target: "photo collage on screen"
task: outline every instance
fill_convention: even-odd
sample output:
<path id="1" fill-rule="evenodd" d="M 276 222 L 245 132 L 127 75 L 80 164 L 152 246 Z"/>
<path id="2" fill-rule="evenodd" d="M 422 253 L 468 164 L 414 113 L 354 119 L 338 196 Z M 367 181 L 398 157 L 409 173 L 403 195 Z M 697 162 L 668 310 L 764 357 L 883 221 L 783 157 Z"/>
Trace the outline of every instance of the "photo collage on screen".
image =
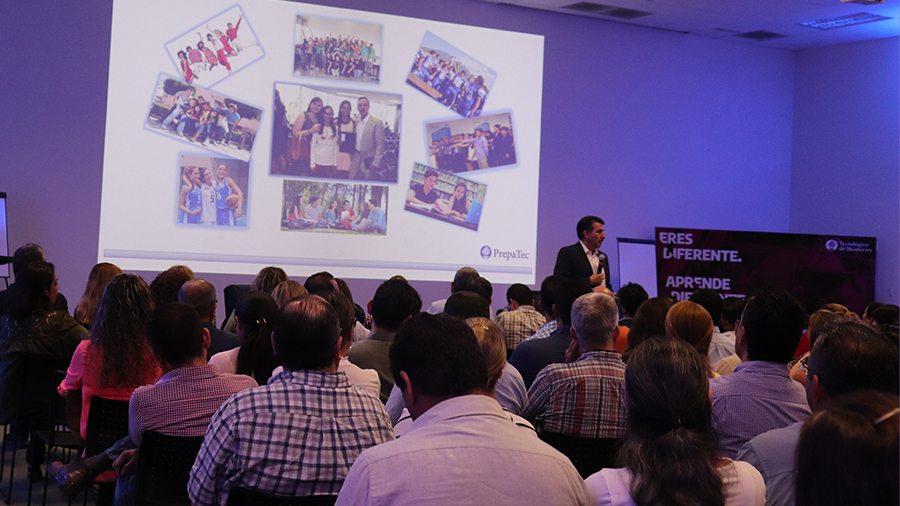
<path id="1" fill-rule="evenodd" d="M 423 93 L 454 116 L 424 120 L 425 146 L 417 146 L 409 181 L 400 178 L 400 147 L 403 95 L 378 90 L 393 78 L 383 75 L 384 26 L 380 24 L 297 13 L 284 26 L 292 22 L 292 61 L 285 63 L 282 78 L 273 78 L 271 108 L 217 90 L 217 85 L 266 56 L 265 44 L 238 4 L 197 23 L 164 45 L 173 66 L 159 73 L 144 128 L 190 146 L 179 153 L 172 203 L 177 225 L 247 227 L 251 215 L 250 183 L 252 155 L 262 121 L 272 121 L 271 155 L 264 164 L 270 177 L 282 179 L 280 231 L 389 235 L 389 187 L 406 194 L 403 210 L 442 223 L 478 231 L 488 186 L 464 173 L 517 167 L 515 136 L 511 112 L 485 110 L 498 73 L 429 30 L 417 45 L 400 52 L 412 56 L 411 64 L 398 80 Z M 275 216 L 261 217 L 263 222 L 274 222 Z"/>

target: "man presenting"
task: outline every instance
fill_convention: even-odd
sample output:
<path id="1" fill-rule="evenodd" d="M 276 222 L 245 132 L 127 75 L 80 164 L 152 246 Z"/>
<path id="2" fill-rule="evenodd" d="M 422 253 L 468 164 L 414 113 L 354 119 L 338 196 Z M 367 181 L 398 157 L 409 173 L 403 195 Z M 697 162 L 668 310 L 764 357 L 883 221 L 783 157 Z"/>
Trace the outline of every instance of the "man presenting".
<path id="1" fill-rule="evenodd" d="M 564 278 L 574 278 L 589 281 L 592 287 L 603 286 L 611 290 L 607 255 L 598 250 L 605 238 L 604 222 L 601 218 L 594 216 L 585 216 L 579 220 L 576 229 L 579 242 L 573 245 L 562 248 L 559 251 L 554 270 L 554 275 Z"/>
<path id="2" fill-rule="evenodd" d="M 384 126 L 382 120 L 369 115 L 369 100 L 365 97 L 359 97 L 358 102 L 358 109 L 360 117 L 357 127 L 356 146 L 356 152 L 352 155 L 349 178 L 358 179 L 361 170 L 363 179 L 371 179 L 371 171 L 381 169 L 383 156 L 385 149 L 385 141 Z"/>

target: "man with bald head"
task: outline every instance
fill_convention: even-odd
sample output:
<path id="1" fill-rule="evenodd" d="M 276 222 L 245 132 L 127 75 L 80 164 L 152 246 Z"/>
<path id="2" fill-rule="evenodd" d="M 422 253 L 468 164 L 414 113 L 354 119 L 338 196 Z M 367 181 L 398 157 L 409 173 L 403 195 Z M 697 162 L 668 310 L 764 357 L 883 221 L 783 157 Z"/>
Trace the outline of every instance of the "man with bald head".
<path id="1" fill-rule="evenodd" d="M 279 496 L 337 495 L 356 457 L 365 449 L 394 438 L 388 413 L 377 398 L 350 384 L 345 374 L 338 371 L 341 355 L 340 322 L 334 308 L 320 296 L 306 294 L 290 301 L 278 311 L 274 317 L 272 339 L 274 353 L 285 369 L 270 379 L 267 385 L 239 392 L 226 401 L 212 419 L 191 473 L 188 490 L 192 504 L 200 506 L 226 504 L 232 487 L 241 487 Z"/>
<path id="2" fill-rule="evenodd" d="M 199 314 L 204 327 L 210 334 L 210 344 L 207 354 L 207 360 L 217 353 L 235 348 L 239 345 L 239 340 L 236 334 L 219 329 L 215 325 L 217 304 L 215 288 L 210 282 L 202 279 L 193 279 L 184 283 L 178 292 L 178 301 L 189 305 L 195 308 Z"/>

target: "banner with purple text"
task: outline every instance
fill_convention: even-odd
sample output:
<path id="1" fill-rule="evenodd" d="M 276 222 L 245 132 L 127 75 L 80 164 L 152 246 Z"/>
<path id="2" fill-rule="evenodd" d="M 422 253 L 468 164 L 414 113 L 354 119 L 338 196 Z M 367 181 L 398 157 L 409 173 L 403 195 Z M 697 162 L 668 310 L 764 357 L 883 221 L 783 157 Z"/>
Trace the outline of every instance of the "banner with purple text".
<path id="1" fill-rule="evenodd" d="M 787 289 L 806 303 L 817 299 L 840 303 L 859 313 L 874 299 L 876 238 L 846 236 L 707 230 L 657 227 L 655 231 L 658 292 L 660 296 L 671 295 L 678 300 L 687 300 L 693 291 L 703 288 L 714 289 L 724 297 L 732 296 L 743 297 L 764 285 L 777 286 Z"/>

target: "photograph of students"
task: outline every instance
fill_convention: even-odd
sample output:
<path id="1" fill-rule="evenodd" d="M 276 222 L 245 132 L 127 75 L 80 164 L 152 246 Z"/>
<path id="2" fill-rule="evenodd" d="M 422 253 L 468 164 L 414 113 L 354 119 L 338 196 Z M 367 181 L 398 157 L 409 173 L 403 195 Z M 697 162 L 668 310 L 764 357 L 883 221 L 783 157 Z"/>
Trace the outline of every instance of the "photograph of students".
<path id="1" fill-rule="evenodd" d="M 188 154 L 184 154 L 180 156 L 181 162 L 181 173 L 178 203 L 178 223 L 182 223 L 215 226 L 246 226 L 246 189 L 249 178 L 249 164 L 243 161 Z"/>
<path id="2" fill-rule="evenodd" d="M 185 184 L 182 185 L 178 202 L 179 209 L 184 217 L 184 223 L 193 224 L 201 224 L 202 198 L 200 172 L 199 168 L 190 166 L 184 168 L 182 172 L 182 179 Z"/>
<path id="3" fill-rule="evenodd" d="M 219 163 L 216 168 L 217 181 L 216 188 L 216 202 L 217 214 L 216 225 L 236 226 L 236 219 L 241 217 L 243 213 L 243 202 L 244 196 L 241 190 L 232 178 L 228 177 L 228 166 L 224 163 Z M 229 200 L 232 195 L 238 198 Z"/>
<path id="4" fill-rule="evenodd" d="M 438 170 L 421 164 L 415 163 L 406 199 L 405 210 L 427 217 L 473 230 L 477 230 L 485 197 L 487 185 L 459 177 L 455 174 Z"/>
<path id="5" fill-rule="evenodd" d="M 216 183 L 211 169 L 205 167 L 201 169 L 201 218 L 200 223 L 206 225 L 215 225 L 217 221 L 216 192 Z"/>
<path id="6" fill-rule="evenodd" d="M 248 161 L 259 126 L 262 110 L 206 89 L 189 85 L 183 81 L 162 75 L 159 79 L 145 127 L 149 129 L 184 141 L 198 144 L 232 158 Z"/>
<path id="7" fill-rule="evenodd" d="M 439 169 L 456 173 L 514 165 L 516 162 L 515 145 L 511 131 L 511 113 L 497 113 L 475 118 L 467 118 L 445 121 L 439 121 L 426 124 L 426 139 L 431 141 L 428 147 L 431 164 Z"/>
<path id="8" fill-rule="evenodd" d="M 397 182 L 402 96 L 375 92 L 359 92 L 285 83 L 275 83 L 275 92 L 272 159 L 270 165 L 271 174 L 311 176 L 333 179 L 348 179 Z M 284 143 L 288 149 L 282 154 L 279 147 Z M 285 140 L 289 125 L 290 132 Z"/>
<path id="9" fill-rule="evenodd" d="M 332 233 L 355 234 L 386 234 L 387 230 L 386 206 L 388 195 L 388 187 L 346 183 L 284 180 L 283 193 L 282 230 L 309 230 Z"/>
<path id="10" fill-rule="evenodd" d="M 244 17 L 239 5 L 215 16 L 210 21 L 199 24 L 164 45 L 167 51 L 178 65 L 186 82 L 194 82 L 203 86 L 211 86 L 264 56 L 264 51 L 260 46 L 248 22 Z M 181 57 L 182 51 L 186 56 Z"/>
<path id="11" fill-rule="evenodd" d="M 415 56 L 406 83 L 419 90 L 464 117 L 474 117 L 480 115 L 490 91 L 497 77 L 497 73 L 480 62 L 430 32 L 426 33 Z"/>
<path id="12" fill-rule="evenodd" d="M 295 28 L 293 74 L 296 76 L 378 83 L 381 63 L 382 25 L 365 23 L 355 21 L 311 16 L 297 15 Z"/>

